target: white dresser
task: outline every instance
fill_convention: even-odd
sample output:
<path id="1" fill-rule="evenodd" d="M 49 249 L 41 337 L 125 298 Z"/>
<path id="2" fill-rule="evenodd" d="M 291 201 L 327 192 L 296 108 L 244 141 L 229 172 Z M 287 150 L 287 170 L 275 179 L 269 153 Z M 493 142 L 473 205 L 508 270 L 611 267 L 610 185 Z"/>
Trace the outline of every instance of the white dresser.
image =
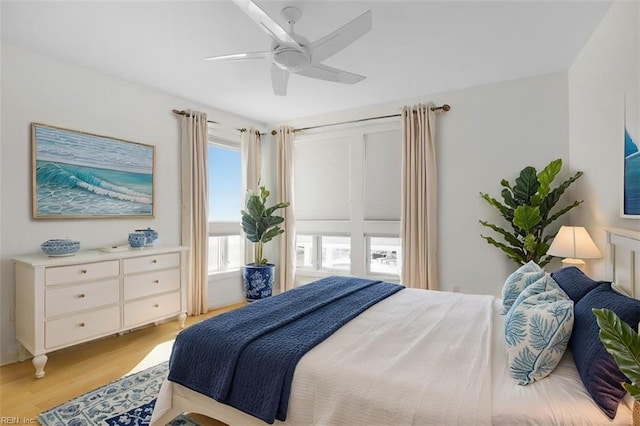
<path id="1" fill-rule="evenodd" d="M 121 333 L 136 327 L 160 321 L 176 316 L 182 329 L 186 318 L 186 265 L 188 249 L 184 247 L 147 247 L 112 253 L 107 253 L 97 250 L 81 251 L 72 256 L 60 257 L 50 257 L 44 254 L 27 255 L 14 258 L 16 295 L 16 338 L 23 348 L 32 354 L 37 378 L 43 377 L 47 358 L 46 353 L 112 334 Z M 27 357 L 23 351 L 19 359 L 23 360 Z"/>

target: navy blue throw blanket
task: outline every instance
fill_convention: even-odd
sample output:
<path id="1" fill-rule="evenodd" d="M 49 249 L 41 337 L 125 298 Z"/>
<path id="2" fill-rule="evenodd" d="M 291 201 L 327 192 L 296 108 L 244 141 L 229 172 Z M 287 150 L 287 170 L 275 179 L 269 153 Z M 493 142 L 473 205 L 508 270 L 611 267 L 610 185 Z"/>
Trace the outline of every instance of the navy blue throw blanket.
<path id="1" fill-rule="evenodd" d="M 351 277 L 328 277 L 270 298 L 258 300 L 244 307 L 209 319 L 183 330 L 176 338 L 170 360 L 170 369 L 168 379 L 261 419 L 268 423 L 273 423 L 275 419 L 285 421 L 293 375 L 297 363 L 305 353 L 324 340 L 346 323 L 373 305 L 405 287 L 399 285 Z"/>

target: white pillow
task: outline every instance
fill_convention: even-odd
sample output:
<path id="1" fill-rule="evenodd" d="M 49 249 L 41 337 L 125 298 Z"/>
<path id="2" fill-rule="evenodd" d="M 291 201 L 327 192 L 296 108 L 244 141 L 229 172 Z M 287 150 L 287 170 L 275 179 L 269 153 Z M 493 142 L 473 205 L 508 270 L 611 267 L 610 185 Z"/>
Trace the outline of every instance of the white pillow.
<path id="1" fill-rule="evenodd" d="M 510 374 L 520 385 L 525 385 L 548 376 L 556 367 L 560 361 L 570 339 L 574 320 L 573 302 L 560 288 L 549 274 L 544 274 L 542 278 L 525 288 L 515 302 L 505 318 L 505 337 Z"/>
<path id="2" fill-rule="evenodd" d="M 539 279 L 544 276 L 544 272 L 534 261 L 530 261 L 519 268 L 508 277 L 503 286 L 502 292 L 503 306 L 502 314 L 506 314 L 522 291 L 527 287 Z"/>

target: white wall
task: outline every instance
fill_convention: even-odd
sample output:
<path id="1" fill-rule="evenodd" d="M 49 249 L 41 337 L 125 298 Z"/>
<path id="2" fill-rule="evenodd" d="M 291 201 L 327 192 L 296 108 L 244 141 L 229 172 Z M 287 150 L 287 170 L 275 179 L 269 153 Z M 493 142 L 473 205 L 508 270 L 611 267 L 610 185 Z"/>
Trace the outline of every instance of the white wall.
<path id="1" fill-rule="evenodd" d="M 501 221 L 498 213 L 480 198 L 479 192 L 487 192 L 499 198 L 501 178 L 506 178 L 512 181 L 523 167 L 530 165 L 540 169 L 553 159 L 562 158 L 567 164 L 569 155 L 568 134 L 567 73 L 558 73 L 545 76 L 431 95 L 385 104 L 301 119 L 281 124 L 303 127 L 399 113 L 401 106 L 431 101 L 439 105 L 446 103 L 452 106 L 451 112 L 438 114 L 437 151 L 439 185 L 439 230 L 440 288 L 444 290 L 458 290 L 470 293 L 499 294 L 505 279 L 516 267 L 501 251 L 488 245 L 479 235 L 484 231 L 478 220 Z M 567 177 L 570 169 L 566 166 L 562 176 Z"/>
<path id="2" fill-rule="evenodd" d="M 571 213 L 571 222 L 576 225 L 585 226 L 603 254 L 607 251 L 603 226 L 640 230 L 640 220 L 620 218 L 620 203 L 622 191 L 623 140 L 624 134 L 624 105 L 625 93 L 630 96 L 629 105 L 636 110 L 636 125 L 640 124 L 640 118 L 637 114 L 640 71 L 639 63 L 640 57 L 640 6 L 638 2 L 624 2 L 613 4 L 568 71 L 569 87 L 569 105 L 570 159 L 572 168 L 584 170 L 583 184 L 574 188 L 571 195 L 585 200 L 583 207 Z M 606 261 L 589 261 L 591 274 L 600 278 L 609 277 L 605 267 Z"/>
<path id="3" fill-rule="evenodd" d="M 180 244 L 180 176 L 179 149 L 180 131 L 178 119 L 170 110 L 187 108 L 207 112 L 209 119 L 222 123 L 230 128 L 253 127 L 263 129 L 264 125 L 180 98 L 152 90 L 3 43 L 2 47 L 1 154 L 0 180 L 1 184 L 0 280 L 1 340 L 0 362 L 5 363 L 15 357 L 14 325 L 11 321 L 14 302 L 14 278 L 11 258 L 17 255 L 39 252 L 41 243 L 49 239 L 67 237 L 79 240 L 82 248 L 87 249 L 125 243 L 129 232 L 137 228 L 150 226 L 159 232 L 161 244 L 176 245 Z M 30 125 L 31 121 L 149 144 L 156 146 L 156 218 L 150 219 L 33 220 L 31 214 L 31 168 Z"/>

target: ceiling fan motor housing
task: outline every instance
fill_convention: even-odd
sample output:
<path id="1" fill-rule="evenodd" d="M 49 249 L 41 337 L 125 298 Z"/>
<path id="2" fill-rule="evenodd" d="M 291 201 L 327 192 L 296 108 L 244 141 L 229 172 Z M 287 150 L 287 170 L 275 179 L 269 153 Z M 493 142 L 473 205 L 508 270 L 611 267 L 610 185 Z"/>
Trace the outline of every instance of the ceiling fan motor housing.
<path id="1" fill-rule="evenodd" d="M 308 49 L 303 46 L 302 49 L 288 46 L 280 46 L 276 48 L 273 58 L 273 62 L 282 69 L 291 72 L 296 72 L 308 67 L 311 63 L 311 56 L 309 53 Z"/>

